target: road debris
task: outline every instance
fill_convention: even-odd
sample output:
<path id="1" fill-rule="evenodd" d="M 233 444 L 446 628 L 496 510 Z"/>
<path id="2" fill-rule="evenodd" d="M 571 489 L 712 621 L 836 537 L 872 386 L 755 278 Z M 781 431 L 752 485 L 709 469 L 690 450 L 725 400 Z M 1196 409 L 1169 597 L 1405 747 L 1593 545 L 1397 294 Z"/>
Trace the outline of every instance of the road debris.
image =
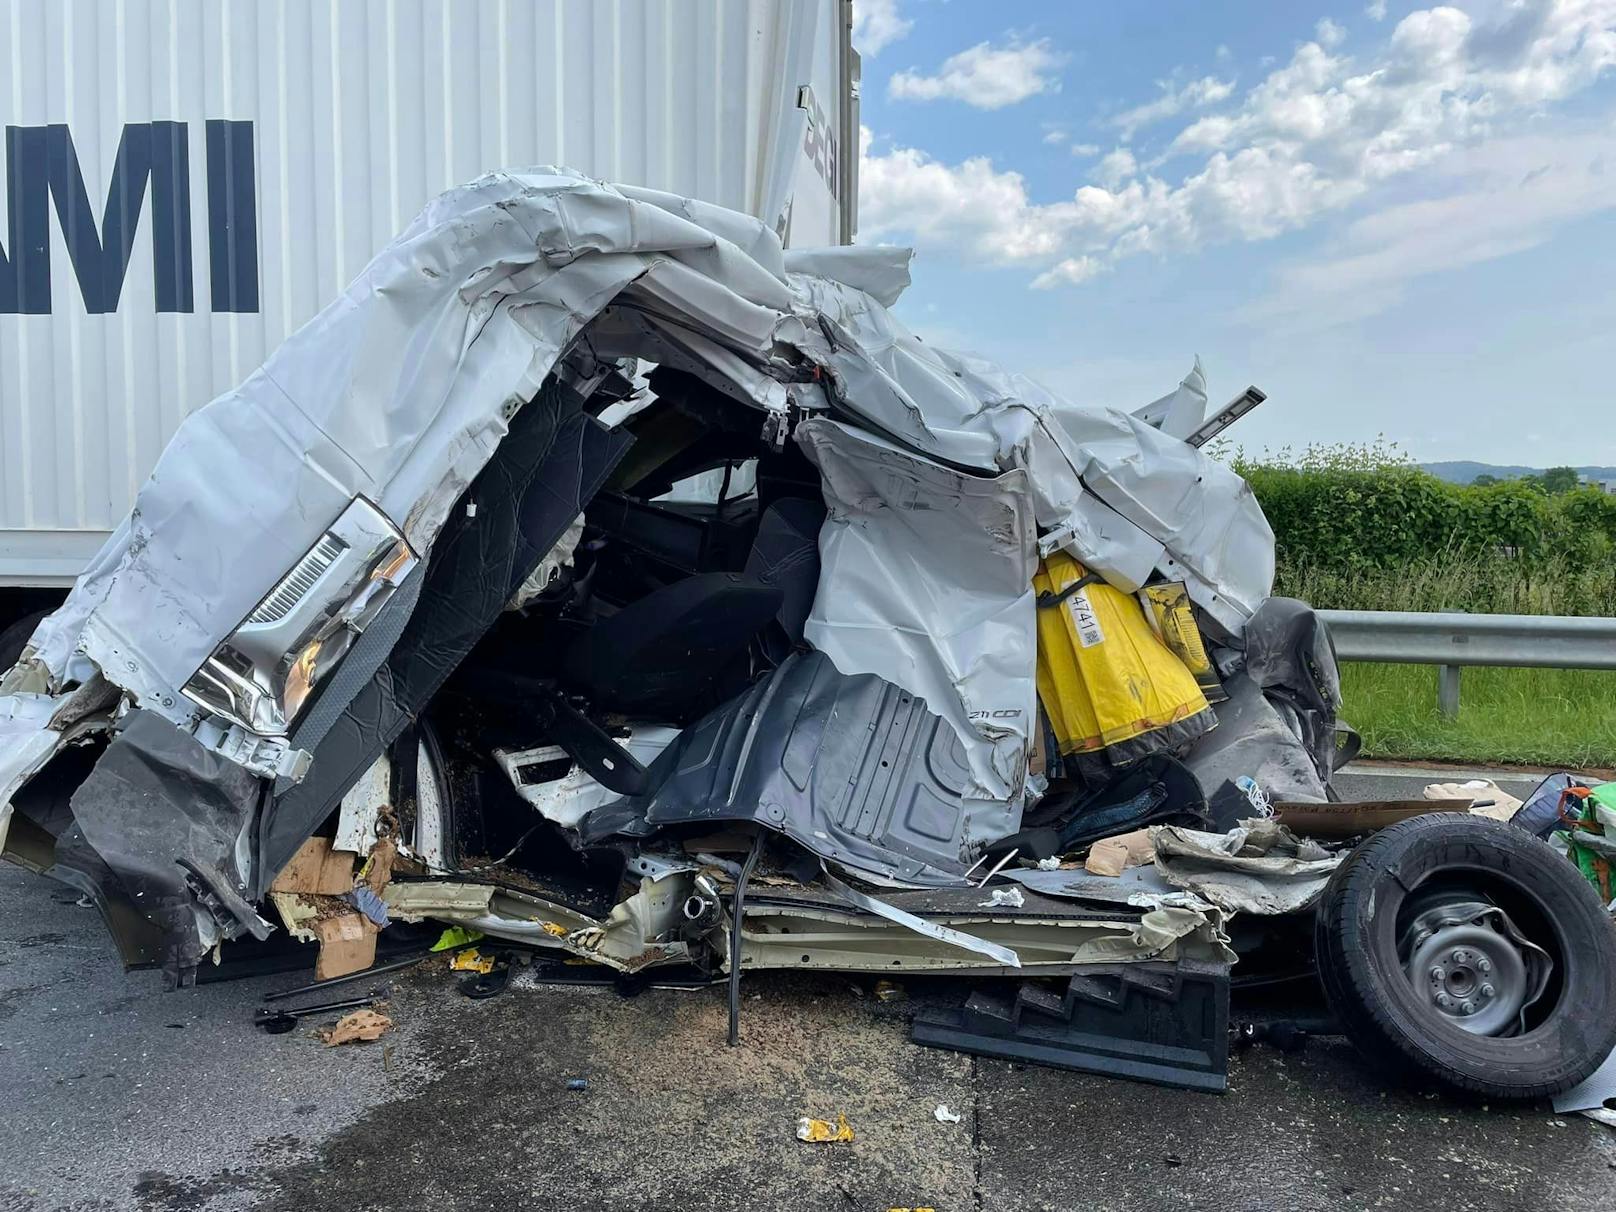
<path id="1" fill-rule="evenodd" d="M 430 949 L 433 953 L 458 949 L 481 940 L 484 936 L 481 931 L 459 926 L 452 926 L 445 928 Z"/>
<path id="2" fill-rule="evenodd" d="M 835 1122 L 804 1116 L 798 1120 L 796 1131 L 797 1139 L 809 1143 L 852 1143 L 855 1139 L 855 1134 L 844 1114 L 839 1112 Z"/>
<path id="3" fill-rule="evenodd" d="M 474 947 L 454 953 L 450 961 L 450 970 L 486 974 L 492 972 L 496 962 L 494 955 L 483 955 Z"/>
<path id="4" fill-rule="evenodd" d="M 1501 821 L 1509 821 L 1523 805 L 1523 801 L 1505 792 L 1492 779 L 1475 779 L 1462 782 L 1440 782 L 1427 785 L 1422 792 L 1426 799 L 1449 800 L 1467 798 L 1472 801 L 1471 812 Z"/>
<path id="5" fill-rule="evenodd" d="M 301 1019 L 335 1011 L 374 1005 L 377 1000 L 375 995 L 366 996 L 299 1007 L 261 1007 L 254 1012 L 254 1022 L 268 1034 L 285 1034 L 295 1029 Z"/>
<path id="6" fill-rule="evenodd" d="M 933 1113 L 934 1117 L 939 1123 L 952 1124 L 959 1124 L 962 1120 L 962 1116 L 958 1113 L 953 1111 L 945 1104 L 938 1104 Z"/>
<path id="7" fill-rule="evenodd" d="M 393 1021 L 385 1015 L 372 1009 L 361 1009 L 344 1016 L 332 1027 L 320 1032 L 321 1039 L 329 1048 L 353 1042 L 374 1041 L 393 1028 Z"/>
<path id="8" fill-rule="evenodd" d="M 979 907 L 985 908 L 1002 907 L 1021 908 L 1025 903 L 1025 898 L 1020 887 L 996 888 L 991 891 L 987 900 L 979 902 Z"/>
<path id="9" fill-rule="evenodd" d="M 1155 856 L 1150 830 L 1141 829 L 1099 840 L 1093 844 L 1085 861 L 1085 869 L 1094 875 L 1119 876 L 1124 870 L 1150 862 Z"/>

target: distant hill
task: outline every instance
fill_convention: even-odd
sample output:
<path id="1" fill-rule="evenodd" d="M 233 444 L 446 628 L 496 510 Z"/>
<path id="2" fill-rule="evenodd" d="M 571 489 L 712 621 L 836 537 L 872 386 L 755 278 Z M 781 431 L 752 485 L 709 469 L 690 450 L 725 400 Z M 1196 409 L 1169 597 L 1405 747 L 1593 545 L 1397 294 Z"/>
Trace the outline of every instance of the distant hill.
<path id="1" fill-rule="evenodd" d="M 1538 474 L 1546 469 L 1513 465 L 1498 465 L 1469 461 L 1446 461 L 1419 464 L 1421 468 L 1444 480 L 1458 484 L 1470 484 L 1480 475 L 1489 474 L 1501 480 Z M 1576 469 L 1580 476 L 1600 480 L 1616 480 L 1616 466 L 1583 466 Z"/>

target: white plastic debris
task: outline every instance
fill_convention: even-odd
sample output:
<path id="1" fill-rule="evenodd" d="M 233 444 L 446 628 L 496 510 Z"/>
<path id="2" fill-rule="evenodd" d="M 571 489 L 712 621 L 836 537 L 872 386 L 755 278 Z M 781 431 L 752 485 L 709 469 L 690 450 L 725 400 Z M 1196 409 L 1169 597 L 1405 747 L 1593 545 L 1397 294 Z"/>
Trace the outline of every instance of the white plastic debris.
<path id="1" fill-rule="evenodd" d="M 1019 908 L 1024 906 L 1025 902 L 1023 894 L 1019 886 L 1010 888 L 998 888 L 994 889 L 987 900 L 979 903 L 981 907 L 1008 907 Z"/>
<path id="2" fill-rule="evenodd" d="M 934 1111 L 934 1117 L 939 1123 L 958 1124 L 962 1121 L 962 1116 L 958 1113 L 953 1111 L 945 1104 L 938 1104 Z"/>
<path id="3" fill-rule="evenodd" d="M 1052 871 L 1059 870 L 1061 865 L 1061 859 L 1057 855 L 1037 860 L 1037 869 L 1043 871 Z"/>
<path id="4" fill-rule="evenodd" d="M 1425 799 L 1470 799 L 1474 801 L 1470 810 L 1471 814 L 1508 821 L 1522 805 L 1522 801 L 1501 789 L 1494 781 L 1486 779 L 1474 779 L 1462 782 L 1433 783 L 1426 786 L 1423 793 Z"/>
<path id="5" fill-rule="evenodd" d="M 1254 779 L 1248 776 L 1242 776 L 1236 780 L 1236 786 L 1243 792 L 1250 803 L 1257 818 L 1267 819 L 1272 817 L 1274 813 L 1269 796 Z"/>

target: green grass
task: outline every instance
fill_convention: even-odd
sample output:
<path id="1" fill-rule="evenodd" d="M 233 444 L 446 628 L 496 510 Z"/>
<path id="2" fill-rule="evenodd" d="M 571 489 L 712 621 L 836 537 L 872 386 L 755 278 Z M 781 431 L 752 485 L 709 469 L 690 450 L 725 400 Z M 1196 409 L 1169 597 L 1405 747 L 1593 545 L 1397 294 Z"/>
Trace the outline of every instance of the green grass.
<path id="1" fill-rule="evenodd" d="M 1441 553 L 1387 568 L 1369 566 L 1348 568 L 1281 559 L 1276 570 L 1275 594 L 1300 598 L 1318 609 L 1389 610 L 1599 616 L 1616 615 L 1616 561 L 1582 564 L 1557 556 L 1529 562 L 1496 555 Z"/>
<path id="2" fill-rule="evenodd" d="M 1357 663 L 1343 665 L 1344 718 L 1364 735 L 1364 755 L 1379 758 L 1538 765 L 1567 768 L 1616 767 L 1616 673 L 1576 670 L 1467 668 L 1462 671 L 1461 709 L 1457 720 L 1443 720 L 1436 708 L 1437 673 L 1434 667 Z M 1319 609 L 1434 611 L 1521 614 L 1616 615 L 1616 565 L 1609 561 L 1580 564 L 1559 557 L 1530 561 L 1491 555 L 1444 552 L 1389 568 L 1339 568 L 1281 559 L 1274 593 L 1301 598 Z"/>
<path id="3" fill-rule="evenodd" d="M 1443 720 L 1436 708 L 1437 673 L 1435 667 L 1361 663 L 1342 663 L 1343 718 L 1363 734 L 1365 757 L 1540 765 L 1569 769 L 1616 767 L 1616 672 L 1542 669 L 1469 668 L 1462 670 L 1460 713 L 1456 720 Z"/>

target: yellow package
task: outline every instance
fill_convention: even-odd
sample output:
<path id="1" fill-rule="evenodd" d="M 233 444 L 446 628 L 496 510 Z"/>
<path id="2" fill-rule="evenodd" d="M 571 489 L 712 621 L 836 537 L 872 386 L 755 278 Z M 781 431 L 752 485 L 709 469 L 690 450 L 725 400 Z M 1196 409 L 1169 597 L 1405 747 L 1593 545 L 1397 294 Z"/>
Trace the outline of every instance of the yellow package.
<path id="1" fill-rule="evenodd" d="M 797 1139 L 810 1143 L 849 1143 L 855 1140 L 855 1134 L 844 1113 L 838 1113 L 836 1123 L 806 1116 L 799 1119 L 797 1127 Z"/>
<path id="2" fill-rule="evenodd" d="M 1042 562 L 1033 582 L 1039 596 L 1037 681 L 1039 694 L 1063 756 L 1102 751 L 1116 763 L 1185 743 L 1216 724 L 1207 699 L 1189 668 L 1158 638 L 1138 600 L 1086 574 L 1084 567 L 1064 552 L 1054 552 Z"/>
<path id="3" fill-rule="evenodd" d="M 1226 701 L 1228 697 L 1206 650 L 1196 623 L 1186 583 L 1179 581 L 1150 585 L 1141 589 L 1139 595 L 1154 629 L 1165 644 L 1189 669 L 1209 701 L 1214 703 Z"/>
<path id="4" fill-rule="evenodd" d="M 495 965 L 495 957 L 483 955 L 474 947 L 456 953 L 450 960 L 450 970 L 485 974 L 491 973 Z"/>

